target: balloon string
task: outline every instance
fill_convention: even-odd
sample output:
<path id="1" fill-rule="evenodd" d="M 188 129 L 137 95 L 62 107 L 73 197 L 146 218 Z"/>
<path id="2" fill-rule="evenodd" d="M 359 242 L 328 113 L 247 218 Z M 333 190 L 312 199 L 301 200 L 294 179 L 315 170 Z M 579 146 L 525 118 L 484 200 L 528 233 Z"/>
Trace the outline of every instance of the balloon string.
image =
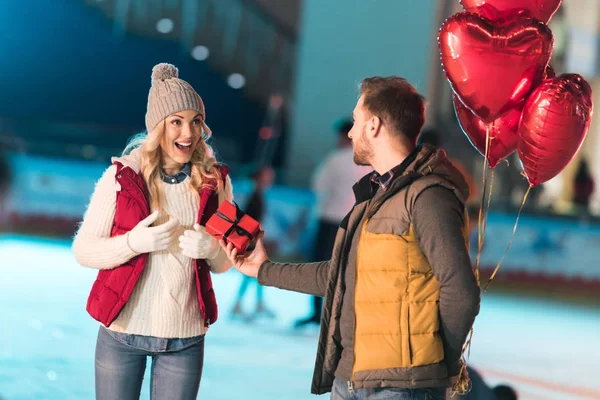
<path id="1" fill-rule="evenodd" d="M 478 227 L 478 249 L 475 272 L 477 283 L 481 288 L 480 279 L 480 273 L 479 268 L 485 234 L 487 219 L 486 217 L 490 207 L 493 190 L 494 170 L 491 170 L 490 184 L 487 204 L 485 203 L 486 189 L 486 168 L 488 165 L 488 159 L 490 143 L 490 138 L 489 133 L 490 125 L 486 125 L 486 147 L 482 181 L 483 189 L 479 212 Z M 470 331 L 461 353 L 461 367 L 458 378 L 450 390 L 451 397 L 468 394 L 472 388 L 472 383 L 468 374 L 466 361 L 470 356 L 471 346 L 474 334 L 473 326 Z M 509 250 L 516 233 L 521 214 L 531 189 L 531 185 L 525 194 L 517 215 L 511 238 L 508 243 L 504 253 L 484 287 L 480 295 L 481 297 L 487 290 L 489 285 L 496 275 L 503 261 Z M 484 204 L 486 207 L 484 211 Z"/>
<path id="2" fill-rule="evenodd" d="M 486 184 L 489 151 L 491 139 L 489 133 L 491 126 L 487 124 L 486 129 L 486 145 L 484 157 L 484 162 L 482 174 L 482 186 L 483 190 L 479 208 L 478 223 L 478 248 L 475 269 L 475 274 L 477 283 L 481 288 L 480 277 L 480 272 L 479 268 L 484 242 L 487 218 L 486 217 L 490 207 L 493 188 L 494 170 L 491 171 L 490 183 L 488 192 Z M 462 349 L 461 356 L 461 367 L 458 378 L 450 390 L 451 396 L 457 395 L 465 395 L 471 391 L 472 385 L 467 369 L 467 360 L 470 356 L 471 345 L 475 329 L 471 328 L 467 339 Z M 487 204 L 486 201 L 486 194 L 487 196 Z"/>
<path id="3" fill-rule="evenodd" d="M 488 215 L 491 204 L 492 195 L 493 191 L 494 175 L 494 171 L 492 168 L 490 176 L 490 181 L 487 196 L 487 204 L 485 209 L 484 210 L 484 217 L 482 223 L 482 235 L 484 236 L 487 228 L 487 215 Z M 483 240 L 486 238 L 484 237 L 482 239 L 482 246 L 483 248 Z M 480 253 L 482 253 L 482 249 L 481 249 Z"/>
<path id="4" fill-rule="evenodd" d="M 464 396 L 470 392 L 472 388 L 472 383 L 469 377 L 467 369 L 467 363 L 464 354 L 468 351 L 468 357 L 470 357 L 470 348 L 474 332 L 474 328 L 471 328 L 467 339 L 462 349 L 461 358 L 461 368 L 457 380 L 450 389 L 450 396 L 453 397 L 456 395 Z"/>
<path id="5" fill-rule="evenodd" d="M 484 211 L 485 201 L 487 191 L 486 184 L 486 180 L 490 142 L 490 134 L 489 136 L 490 125 L 486 125 L 486 144 L 484 158 L 484 163 L 482 173 L 482 186 L 483 190 L 479 208 L 477 229 L 478 235 L 478 249 L 476 258 L 475 273 L 476 281 L 479 287 L 480 285 L 480 263 L 482 251 L 484 243 L 485 229 L 485 220 L 486 212 Z M 488 209 L 489 207 L 489 201 L 488 203 Z"/>
<path id="6" fill-rule="evenodd" d="M 508 243 L 504 253 L 494 270 L 488 281 L 483 289 L 483 293 L 485 293 L 490 283 L 495 277 L 503 261 L 509 250 L 515 235 L 518 225 L 521 214 L 529 194 L 532 187 L 529 186 L 525 194 L 518 212 L 516 220 L 513 229 L 511 238 Z"/>

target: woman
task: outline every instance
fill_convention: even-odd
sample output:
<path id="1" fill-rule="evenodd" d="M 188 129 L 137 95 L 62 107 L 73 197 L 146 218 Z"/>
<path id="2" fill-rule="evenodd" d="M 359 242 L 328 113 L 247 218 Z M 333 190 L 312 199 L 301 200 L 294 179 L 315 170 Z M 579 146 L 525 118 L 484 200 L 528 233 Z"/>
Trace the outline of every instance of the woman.
<path id="1" fill-rule="evenodd" d="M 199 389 L 203 363 L 204 337 L 208 328 L 217 318 L 217 307 L 209 271 L 217 273 L 227 271 L 232 266 L 215 239 L 207 234 L 203 226 L 222 201 L 232 199 L 232 190 L 227 167 L 217 163 L 206 141 L 211 133 L 205 122 L 205 110 L 201 98 L 187 82 L 178 78 L 178 69 L 169 64 L 159 64 L 153 68 L 146 117 L 147 133 L 133 140 L 124 151 L 122 158 L 115 158 L 97 184 L 81 226 L 74 240 L 73 249 L 76 259 L 81 265 L 100 270 L 87 302 L 88 313 L 101 323 L 96 348 L 95 370 L 97 399 L 139 399 L 147 357 L 152 357 L 151 384 L 151 399 L 195 399 Z"/>

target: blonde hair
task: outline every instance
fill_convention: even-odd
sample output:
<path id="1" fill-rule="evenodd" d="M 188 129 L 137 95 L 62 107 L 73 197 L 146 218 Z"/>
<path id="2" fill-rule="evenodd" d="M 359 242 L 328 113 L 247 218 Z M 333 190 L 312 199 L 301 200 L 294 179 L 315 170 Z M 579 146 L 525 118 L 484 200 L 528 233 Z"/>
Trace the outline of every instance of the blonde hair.
<path id="1" fill-rule="evenodd" d="M 128 155 L 133 149 L 141 148 L 140 163 L 140 171 L 147 185 L 150 196 L 150 204 L 151 210 L 161 210 L 163 205 L 162 201 L 163 197 L 160 172 L 162 156 L 162 150 L 160 144 L 166 129 L 166 123 L 163 119 L 150 133 L 144 132 L 134 136 L 129 142 L 123 151 L 123 156 Z M 223 184 L 213 149 L 206 142 L 210 137 L 210 130 L 207 129 L 192 152 L 191 162 L 190 190 L 197 195 L 200 188 L 209 188 L 218 192 L 222 190 Z"/>

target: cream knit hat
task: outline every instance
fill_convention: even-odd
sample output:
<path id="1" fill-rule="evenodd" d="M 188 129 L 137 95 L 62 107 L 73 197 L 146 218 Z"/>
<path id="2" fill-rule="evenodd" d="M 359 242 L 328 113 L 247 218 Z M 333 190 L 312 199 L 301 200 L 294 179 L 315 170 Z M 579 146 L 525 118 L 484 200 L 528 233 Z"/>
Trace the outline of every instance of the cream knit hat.
<path id="1" fill-rule="evenodd" d="M 203 102 L 201 98 L 188 82 L 178 78 L 178 70 L 174 65 L 166 63 L 159 63 L 152 70 L 152 85 L 149 92 L 146 117 L 145 118 L 146 128 L 149 134 L 162 120 L 172 114 L 184 110 L 194 110 L 199 112 L 202 116 L 203 123 L 204 137 L 207 138 L 212 134 L 205 122 L 206 115 Z"/>

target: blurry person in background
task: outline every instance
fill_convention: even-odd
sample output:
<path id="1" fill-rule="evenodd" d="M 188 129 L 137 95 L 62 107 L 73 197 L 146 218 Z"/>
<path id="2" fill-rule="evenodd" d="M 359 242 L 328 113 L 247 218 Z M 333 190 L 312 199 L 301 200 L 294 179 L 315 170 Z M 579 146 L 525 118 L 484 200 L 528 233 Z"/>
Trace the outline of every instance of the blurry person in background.
<path id="1" fill-rule="evenodd" d="M 312 188 L 317 197 L 318 211 L 319 220 L 313 252 L 312 261 L 322 261 L 330 258 L 337 231 L 341 222 L 353 207 L 355 200 L 352 185 L 373 170 L 370 166 L 358 166 L 353 159 L 352 140 L 347 136 L 354 123 L 350 120 L 343 120 L 338 123 L 336 128 L 337 142 L 337 149 L 329 154 L 317 169 L 313 177 Z M 321 319 L 321 311 L 323 303 L 323 298 L 319 296 L 312 296 L 312 310 L 309 316 L 296 322 L 296 327 L 301 327 L 308 324 L 319 324 Z"/>
<path id="2" fill-rule="evenodd" d="M 0 150 L 0 233 L 4 230 L 7 212 L 6 211 L 6 203 L 12 182 L 12 170 L 9 162 L 8 157 L 5 153 Z"/>
<path id="3" fill-rule="evenodd" d="M 232 316 L 237 317 L 241 317 L 246 320 L 263 316 L 270 318 L 274 318 L 275 314 L 264 305 L 264 298 L 263 287 L 259 285 L 256 279 L 242 274 L 242 280 L 232 312 Z M 244 210 L 246 214 L 263 224 L 266 211 L 266 206 L 265 191 L 272 186 L 275 176 L 274 170 L 268 166 L 263 166 L 256 171 L 252 176 L 254 184 L 254 190 L 248 201 Z M 250 284 L 256 285 L 256 307 L 254 313 L 250 315 L 244 315 L 241 305 L 245 294 Z M 247 251 L 253 251 L 253 246 L 252 244 Z"/>
<path id="4" fill-rule="evenodd" d="M 518 395 L 517 393 L 511 386 L 502 384 L 503 385 L 498 385 L 493 388 L 493 392 L 495 396 L 495 400 L 518 400 Z"/>
<path id="5" fill-rule="evenodd" d="M 444 152 L 429 145 L 416 145 L 425 117 L 425 100 L 405 79 L 398 77 L 375 77 L 365 79 L 360 86 L 360 97 L 353 112 L 354 124 L 348 135 L 352 140 L 355 163 L 370 166 L 375 170 L 354 184 L 356 203 L 340 225 L 330 260 L 301 264 L 271 262 L 259 235 L 253 252 L 239 256 L 232 243 L 219 242 L 236 268 L 241 272 L 258 278 L 260 284 L 324 297 L 317 355 L 311 392 L 315 394 L 331 393 L 331 400 L 393 399 L 444 400 L 447 387 L 460 379 L 462 348 L 479 310 L 480 292 L 472 268 L 467 245 L 465 204 L 470 189 L 459 171 L 448 161 Z"/>
<path id="6" fill-rule="evenodd" d="M 96 400 L 130 400 L 139 398 L 147 357 L 151 357 L 151 398 L 156 399 L 184 400 L 195 399 L 199 390 L 204 358 L 204 339 L 209 326 L 217 319 L 217 305 L 210 274 L 225 272 L 231 267 L 231 263 L 214 238 L 207 234 L 203 226 L 223 200 L 232 200 L 232 189 L 227 167 L 217 162 L 207 141 L 211 136 L 202 99 L 186 81 L 178 78 L 178 69 L 171 64 L 158 64 L 153 68 L 145 121 L 147 132 L 133 140 L 125 149 L 122 157 L 116 158 L 97 183 L 82 223 L 73 243 L 74 256 L 81 265 L 100 270 L 87 301 L 87 312 L 101 323 L 96 344 L 95 372 Z"/>
<path id="7" fill-rule="evenodd" d="M 595 183 L 588 164 L 586 160 L 582 160 L 580 163 L 574 179 L 573 197 L 573 201 L 577 214 L 588 217 L 589 213 L 590 200 L 595 188 Z"/>

